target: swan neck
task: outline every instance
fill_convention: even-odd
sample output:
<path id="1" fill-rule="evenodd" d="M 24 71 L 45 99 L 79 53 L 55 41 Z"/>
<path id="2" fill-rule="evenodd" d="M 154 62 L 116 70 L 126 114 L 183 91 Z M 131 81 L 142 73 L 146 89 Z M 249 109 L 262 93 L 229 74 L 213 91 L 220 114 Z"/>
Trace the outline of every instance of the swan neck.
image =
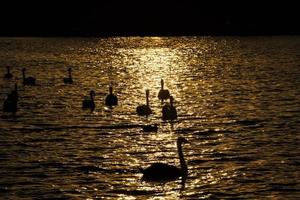
<path id="1" fill-rule="evenodd" d="M 10 67 L 8 65 L 7 70 L 8 75 L 10 72 Z"/>
<path id="2" fill-rule="evenodd" d="M 113 90 L 111 86 L 109 88 L 109 94 L 112 94 L 112 90 Z"/>
<path id="3" fill-rule="evenodd" d="M 146 105 L 149 106 L 149 93 L 147 91 L 146 96 Z"/>
<path id="4" fill-rule="evenodd" d="M 71 71 L 70 69 L 69 71 L 69 78 L 71 79 L 72 78 Z"/>
<path id="5" fill-rule="evenodd" d="M 22 73 L 23 78 L 25 81 L 25 70 L 23 70 Z"/>
<path id="6" fill-rule="evenodd" d="M 178 154 L 180 162 L 180 166 L 181 170 L 183 176 L 186 176 L 188 172 L 187 165 L 185 161 L 184 156 L 182 150 L 182 143 L 177 142 Z"/>
<path id="7" fill-rule="evenodd" d="M 162 78 L 161 80 L 161 90 L 165 89 L 164 88 L 164 82 Z"/>
<path id="8" fill-rule="evenodd" d="M 94 96 L 91 92 L 90 97 L 91 101 L 94 102 Z"/>

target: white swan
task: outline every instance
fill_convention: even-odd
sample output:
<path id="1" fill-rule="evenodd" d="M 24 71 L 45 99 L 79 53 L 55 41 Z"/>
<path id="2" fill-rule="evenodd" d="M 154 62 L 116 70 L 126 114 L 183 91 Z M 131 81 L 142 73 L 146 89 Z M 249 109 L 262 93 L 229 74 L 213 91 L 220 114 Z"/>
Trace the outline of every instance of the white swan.
<path id="1" fill-rule="evenodd" d="M 152 112 L 152 111 L 150 107 L 149 106 L 149 91 L 147 88 L 146 93 L 146 105 L 139 105 L 136 109 L 137 114 L 141 116 L 147 116 L 153 113 Z"/>
<path id="2" fill-rule="evenodd" d="M 188 174 L 188 169 L 184 157 L 182 150 L 182 143 L 186 143 L 188 142 L 185 138 L 181 137 L 178 137 L 177 142 L 177 146 L 178 154 L 180 162 L 180 168 L 179 168 L 175 166 L 163 163 L 155 163 L 153 164 L 149 167 L 145 169 L 140 169 L 140 170 L 143 174 L 143 175 L 142 179 L 148 181 L 165 181 L 177 179 L 177 178 L 182 177 L 182 180 L 186 178 Z"/>
<path id="3" fill-rule="evenodd" d="M 169 90 L 164 89 L 164 81 L 165 80 L 161 79 L 161 88 L 158 94 L 158 98 L 163 102 L 165 100 L 170 98 L 170 94 Z"/>
<path id="4" fill-rule="evenodd" d="M 165 120 L 172 120 L 170 121 L 177 119 L 177 111 L 175 107 L 173 105 L 173 100 L 174 100 L 173 96 L 170 96 L 170 104 L 167 104 L 163 106 L 162 111 L 162 119 Z"/>

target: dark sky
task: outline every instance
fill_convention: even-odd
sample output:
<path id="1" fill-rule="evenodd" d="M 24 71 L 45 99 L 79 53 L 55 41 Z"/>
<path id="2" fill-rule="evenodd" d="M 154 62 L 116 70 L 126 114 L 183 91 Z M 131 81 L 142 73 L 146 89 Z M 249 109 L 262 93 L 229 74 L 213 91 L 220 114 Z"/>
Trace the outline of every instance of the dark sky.
<path id="1" fill-rule="evenodd" d="M 32 2 L 24 1 L 8 3 L 0 7 L 0 15 L 1 31 L 0 35 L 5 36 L 98 36 L 121 35 L 237 35 L 290 34 L 300 34 L 299 22 L 300 16 L 296 3 L 287 3 L 287 1 L 278 2 L 256 1 L 235 1 L 231 0 L 209 1 L 198 0 L 190 1 L 186 0 L 181 2 L 175 1 L 138 1 L 140 2 L 126 0 L 120 1 L 72 1 L 58 1 L 44 2 L 46 1 Z"/>

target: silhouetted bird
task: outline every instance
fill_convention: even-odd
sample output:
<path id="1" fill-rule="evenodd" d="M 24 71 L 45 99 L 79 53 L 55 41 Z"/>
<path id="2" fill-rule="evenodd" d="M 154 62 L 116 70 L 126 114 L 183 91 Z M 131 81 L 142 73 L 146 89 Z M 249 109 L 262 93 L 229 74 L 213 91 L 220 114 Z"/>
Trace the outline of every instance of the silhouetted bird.
<path id="1" fill-rule="evenodd" d="M 10 73 L 10 67 L 9 66 L 5 67 L 7 68 L 7 72 L 4 76 L 5 79 L 10 79 L 14 76 Z"/>
<path id="2" fill-rule="evenodd" d="M 106 96 L 105 101 L 105 105 L 107 106 L 111 106 L 118 105 L 118 100 L 117 96 L 112 93 L 113 89 L 112 86 L 109 86 L 109 94 Z"/>
<path id="3" fill-rule="evenodd" d="M 173 96 L 170 96 L 170 104 L 165 104 L 162 109 L 162 119 L 165 120 L 173 120 L 177 119 L 177 111 L 175 107 L 173 105 L 173 100 L 174 100 Z"/>
<path id="4" fill-rule="evenodd" d="M 161 88 L 158 94 L 158 98 L 163 102 L 165 100 L 170 98 L 170 94 L 169 90 L 164 89 L 164 81 L 165 80 L 161 79 Z"/>
<path id="5" fill-rule="evenodd" d="M 8 93 L 8 98 L 18 101 L 18 90 L 17 83 L 15 83 L 15 86 L 14 91 L 13 89 L 9 95 Z"/>
<path id="6" fill-rule="evenodd" d="M 68 68 L 69 77 L 65 77 L 63 80 L 65 84 L 72 84 L 73 82 L 71 73 L 72 69 L 70 68 Z"/>
<path id="7" fill-rule="evenodd" d="M 146 93 L 146 105 L 139 105 L 136 109 L 137 114 L 141 116 L 147 116 L 153 113 L 152 112 L 152 111 L 150 107 L 149 106 L 149 91 L 147 88 Z"/>
<path id="8" fill-rule="evenodd" d="M 17 84 L 15 84 L 15 90 L 11 91 L 11 93 L 9 94 L 7 94 L 7 96 L 3 104 L 3 111 L 5 112 L 9 112 L 16 113 L 17 111 L 18 94 L 17 89 Z"/>
<path id="9" fill-rule="evenodd" d="M 95 93 L 92 89 L 90 92 L 90 98 L 89 100 L 86 96 L 82 103 L 82 109 L 91 109 L 92 112 L 95 108 L 94 98 L 95 94 Z"/>
<path id="10" fill-rule="evenodd" d="M 178 154 L 180 162 L 180 168 L 179 168 L 175 166 L 163 163 L 155 163 L 153 164 L 149 167 L 145 169 L 140 169 L 140 170 L 143 174 L 143 175 L 142 179 L 146 181 L 167 181 L 176 179 L 180 177 L 185 178 L 187 177 L 188 173 L 188 169 L 184 157 L 182 150 L 182 143 L 186 143 L 188 142 L 185 138 L 181 137 L 178 137 L 177 142 L 177 146 Z"/>
<path id="11" fill-rule="evenodd" d="M 23 85 L 35 85 L 35 83 L 36 79 L 33 77 L 26 77 L 25 73 L 26 69 L 24 68 L 22 69 L 23 81 Z"/>

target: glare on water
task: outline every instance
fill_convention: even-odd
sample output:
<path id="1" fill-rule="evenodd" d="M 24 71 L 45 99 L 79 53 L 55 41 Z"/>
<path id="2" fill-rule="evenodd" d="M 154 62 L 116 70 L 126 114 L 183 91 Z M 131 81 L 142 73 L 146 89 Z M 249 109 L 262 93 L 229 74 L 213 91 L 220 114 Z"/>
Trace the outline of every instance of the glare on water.
<path id="1" fill-rule="evenodd" d="M 19 90 L 18 110 L 15 116 L 1 111 L 0 126 L 0 194 L 5 199 L 51 198 L 58 199 L 198 199 L 248 198 L 253 199 L 296 199 L 300 197 L 299 172 L 299 159 L 300 101 L 299 96 L 300 76 L 299 63 L 300 37 L 114 37 L 107 38 L 0 38 L 0 58 L 1 74 L 6 74 L 6 66 L 10 66 L 14 78 L 10 80 L 0 79 L 1 87 L 0 96 L 1 104 L 17 82 Z M 180 135 L 190 142 L 183 145 L 183 151 L 188 167 L 188 179 L 156 183 L 143 181 L 139 168 L 145 168 L 156 162 L 162 162 L 180 167 L 176 144 L 176 140 Z M 173 105 L 177 108 L 178 119 L 171 122 L 162 120 L 162 103 L 158 98 L 161 78 L 175 100 Z M 149 105 L 154 113 L 146 117 L 137 115 L 136 106 L 146 103 L 145 89 L 150 89 Z M 113 93 L 117 95 L 119 104 L 111 110 L 103 105 L 110 83 L 113 87 Z M 82 100 L 89 95 L 90 89 L 95 91 L 95 111 L 82 110 Z M 28 75 L 36 78 L 37 86 L 23 86 L 21 70 L 24 66 Z M 146 132 L 142 129 L 145 124 L 158 124 L 158 132 Z M 68 67 L 72 68 L 73 84 L 64 84 L 63 78 L 68 76 Z"/>

